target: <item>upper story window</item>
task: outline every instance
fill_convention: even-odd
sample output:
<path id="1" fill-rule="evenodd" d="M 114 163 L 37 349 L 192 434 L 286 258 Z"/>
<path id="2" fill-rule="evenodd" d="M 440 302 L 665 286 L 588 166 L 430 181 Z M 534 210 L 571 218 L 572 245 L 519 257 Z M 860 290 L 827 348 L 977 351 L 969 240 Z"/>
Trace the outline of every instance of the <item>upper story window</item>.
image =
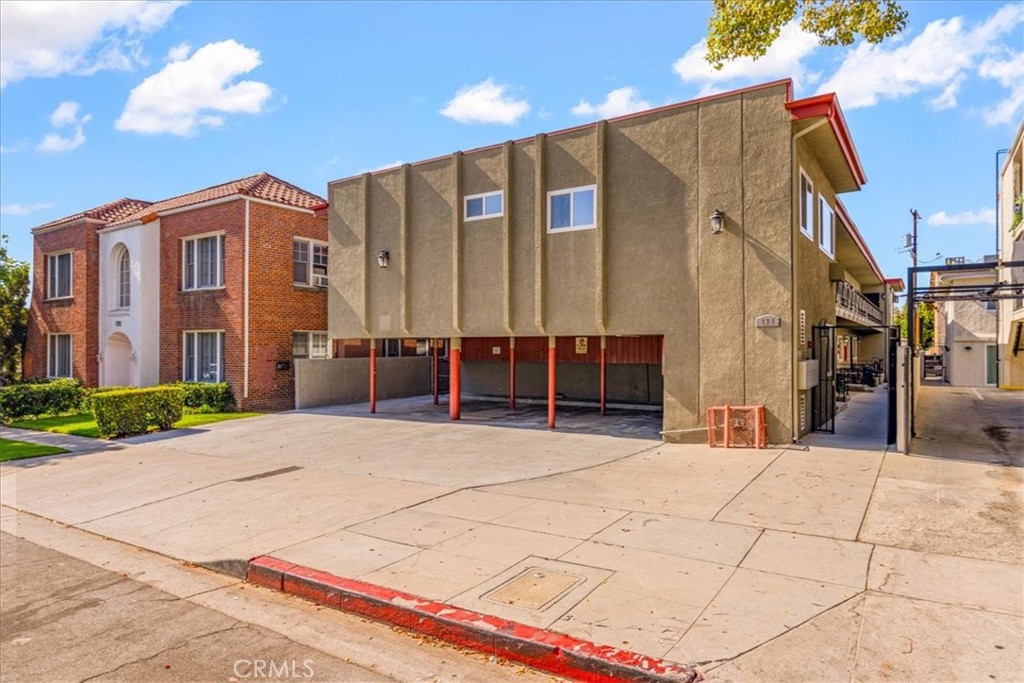
<path id="1" fill-rule="evenodd" d="M 315 332 L 297 331 L 293 333 L 293 358 L 329 358 L 328 332 Z"/>
<path id="2" fill-rule="evenodd" d="M 804 235 L 813 240 L 814 238 L 814 217 L 813 194 L 813 185 L 805 173 L 801 169 L 800 176 L 800 230 Z"/>
<path id="3" fill-rule="evenodd" d="M 320 287 L 326 287 L 328 283 L 328 245 L 311 240 L 295 238 L 293 242 L 293 280 L 295 284 Z"/>
<path id="4" fill-rule="evenodd" d="M 464 202 L 465 209 L 464 216 L 466 221 L 476 220 L 493 217 L 499 217 L 503 215 L 503 191 L 493 192 L 466 196 Z"/>
<path id="5" fill-rule="evenodd" d="M 46 263 L 47 273 L 47 280 L 46 299 L 53 299 L 72 297 L 72 285 L 73 253 L 69 251 L 61 253 L 48 255 Z"/>
<path id="6" fill-rule="evenodd" d="M 47 368 L 47 376 L 51 378 L 63 377 L 68 378 L 72 376 L 72 334 L 49 334 L 48 339 Z"/>
<path id="7" fill-rule="evenodd" d="M 219 288 L 224 286 L 225 256 L 225 237 L 222 233 L 214 235 L 183 239 L 183 290 Z"/>
<path id="8" fill-rule="evenodd" d="M 832 258 L 834 254 L 835 224 L 834 213 L 823 196 L 820 200 L 821 221 L 818 244 L 820 248 Z"/>
<path id="9" fill-rule="evenodd" d="M 549 192 L 548 197 L 548 232 L 587 229 L 594 228 L 596 224 L 596 186 L 589 186 Z"/>
<path id="10" fill-rule="evenodd" d="M 131 288 L 130 253 L 125 247 L 120 253 L 117 266 L 117 304 L 118 308 L 130 308 L 131 298 L 130 292 Z"/>

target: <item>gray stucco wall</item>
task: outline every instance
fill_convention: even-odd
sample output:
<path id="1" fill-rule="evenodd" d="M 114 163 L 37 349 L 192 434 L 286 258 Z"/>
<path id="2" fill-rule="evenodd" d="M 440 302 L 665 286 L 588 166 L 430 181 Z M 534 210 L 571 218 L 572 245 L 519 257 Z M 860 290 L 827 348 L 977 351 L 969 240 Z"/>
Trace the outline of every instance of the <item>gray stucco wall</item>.
<path id="1" fill-rule="evenodd" d="M 663 407 L 665 429 L 687 429 L 702 425 L 707 406 L 766 404 L 770 442 L 789 442 L 792 418 L 792 129 L 782 84 L 494 147 L 332 183 L 329 188 L 331 246 L 330 333 L 332 337 L 470 337 L 520 335 L 664 335 Z M 587 230 L 547 232 L 547 192 L 586 185 L 597 185 L 596 228 Z M 505 191 L 504 216 L 468 222 L 462 219 L 462 197 L 498 189 Z M 716 208 L 726 212 L 724 233 L 710 235 L 709 217 Z M 781 328 L 755 328 L 755 318 L 768 313 L 782 318 Z M 376 253 L 383 248 L 390 252 L 390 268 L 377 268 Z"/>
<path id="2" fill-rule="evenodd" d="M 330 405 L 365 402 L 369 400 L 369 358 L 345 358 L 341 359 L 300 359 L 295 361 L 296 409 Z M 431 394 L 430 359 L 426 357 L 405 357 L 401 358 L 377 358 L 377 398 L 384 399 Z"/>

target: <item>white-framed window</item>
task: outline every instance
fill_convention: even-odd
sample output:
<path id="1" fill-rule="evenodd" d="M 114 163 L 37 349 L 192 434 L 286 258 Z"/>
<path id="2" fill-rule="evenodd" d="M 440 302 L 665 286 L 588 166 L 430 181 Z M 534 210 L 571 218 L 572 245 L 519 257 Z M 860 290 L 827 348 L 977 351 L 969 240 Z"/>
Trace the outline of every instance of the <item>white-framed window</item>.
<path id="1" fill-rule="evenodd" d="M 800 175 L 800 209 L 799 213 L 800 221 L 800 229 L 803 234 L 810 239 L 814 241 L 814 223 L 813 184 L 801 168 Z"/>
<path id="2" fill-rule="evenodd" d="M 329 358 L 329 346 L 328 333 L 325 331 L 293 331 L 293 358 Z"/>
<path id="3" fill-rule="evenodd" d="M 224 381 L 224 331 L 185 331 L 183 335 L 183 380 L 187 382 L 195 382 L 212 383 Z"/>
<path id="4" fill-rule="evenodd" d="M 835 223 L 835 219 L 833 210 L 828 204 L 824 197 L 820 197 L 820 212 L 821 218 L 818 243 L 820 248 L 830 257 L 834 257 Z"/>
<path id="5" fill-rule="evenodd" d="M 486 218 L 499 217 L 503 215 L 503 191 L 491 192 L 466 196 L 464 199 L 464 217 L 466 221 L 478 220 Z"/>
<path id="6" fill-rule="evenodd" d="M 302 238 L 293 238 L 293 282 L 300 285 L 326 287 L 328 283 L 328 246 L 324 243 Z"/>
<path id="7" fill-rule="evenodd" d="M 126 308 L 130 307 L 131 299 L 131 276 L 130 255 L 127 248 L 123 248 L 119 255 L 117 263 L 117 308 Z"/>
<path id="8" fill-rule="evenodd" d="M 48 334 L 47 376 L 51 378 L 72 378 L 72 334 Z"/>
<path id="9" fill-rule="evenodd" d="M 590 229 L 596 227 L 596 185 L 548 192 L 548 232 Z"/>
<path id="10" fill-rule="evenodd" d="M 225 237 L 223 233 L 186 238 L 183 241 L 183 290 L 189 290 L 219 288 L 224 286 L 225 258 Z"/>
<path id="11" fill-rule="evenodd" d="M 72 296 L 73 258 L 73 251 L 66 251 L 47 255 L 46 265 L 47 269 L 47 282 L 46 299 L 68 298 Z"/>

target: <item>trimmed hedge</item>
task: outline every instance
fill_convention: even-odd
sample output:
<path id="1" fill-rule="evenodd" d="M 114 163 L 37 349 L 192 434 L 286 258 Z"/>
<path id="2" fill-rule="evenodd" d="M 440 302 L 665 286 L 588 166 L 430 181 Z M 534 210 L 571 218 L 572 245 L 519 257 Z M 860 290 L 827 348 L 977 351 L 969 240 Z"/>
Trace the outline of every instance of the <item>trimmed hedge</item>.
<path id="1" fill-rule="evenodd" d="M 174 423 L 182 419 L 185 393 L 180 387 L 160 386 L 148 388 L 98 392 L 92 396 L 92 407 L 100 434 L 105 438 L 127 436 L 148 433 L 150 425 L 162 430 L 170 429 Z"/>
<path id="2" fill-rule="evenodd" d="M 227 412 L 235 409 L 235 399 L 230 386 L 226 383 L 178 382 L 170 386 L 178 387 L 185 392 L 184 405 L 191 412 Z"/>
<path id="3" fill-rule="evenodd" d="M 54 379 L 56 380 L 18 384 L 0 387 L 0 422 L 8 422 L 28 417 L 32 418 L 44 415 L 57 415 L 79 411 L 89 392 L 75 379 Z"/>

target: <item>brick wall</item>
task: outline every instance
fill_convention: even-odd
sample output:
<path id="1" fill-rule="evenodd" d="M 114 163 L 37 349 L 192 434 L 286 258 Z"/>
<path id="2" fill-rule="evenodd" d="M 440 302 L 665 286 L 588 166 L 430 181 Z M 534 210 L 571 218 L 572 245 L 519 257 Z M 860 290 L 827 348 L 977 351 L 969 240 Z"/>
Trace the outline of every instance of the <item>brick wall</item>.
<path id="1" fill-rule="evenodd" d="M 48 334 L 70 333 L 72 337 L 72 375 L 84 384 L 94 387 L 98 382 L 98 240 L 96 225 L 83 222 L 78 224 L 34 236 L 32 284 L 28 331 L 25 353 L 24 374 L 26 378 L 46 377 Z M 72 266 L 72 299 L 45 301 L 47 278 L 46 254 L 73 249 Z"/>
<path id="2" fill-rule="evenodd" d="M 182 379 L 183 332 L 189 330 L 223 330 L 225 334 L 225 378 L 231 386 L 242 409 L 267 410 L 291 409 L 294 405 L 294 370 L 292 360 L 292 330 L 327 330 L 327 290 L 296 287 L 292 285 L 292 238 L 298 236 L 327 241 L 327 220 L 310 214 L 254 202 L 250 204 L 249 396 L 244 393 L 244 265 L 245 203 L 242 199 L 161 218 L 161 383 Z M 225 287 L 218 290 L 182 291 L 182 238 L 222 230 L 225 234 Z M 288 361 L 288 370 L 276 370 L 278 361 Z"/>
<path id="3" fill-rule="evenodd" d="M 289 409 L 294 407 L 294 364 L 292 356 L 292 332 L 296 330 L 327 331 L 327 290 L 293 285 L 293 237 L 301 237 L 327 242 L 327 217 L 319 218 L 307 213 L 251 202 L 250 207 L 250 347 L 251 353 L 250 370 L 249 405 L 255 409 Z M 288 370 L 276 370 L 277 361 L 288 362 Z"/>
<path id="4" fill-rule="evenodd" d="M 160 383 L 183 380 L 183 332 L 190 330 L 224 330 L 224 375 L 238 397 L 241 397 L 243 369 L 242 308 L 243 294 L 244 230 L 244 202 L 239 200 L 160 217 Z M 183 238 L 224 230 L 225 238 L 225 260 L 224 289 L 183 291 L 182 252 Z"/>

